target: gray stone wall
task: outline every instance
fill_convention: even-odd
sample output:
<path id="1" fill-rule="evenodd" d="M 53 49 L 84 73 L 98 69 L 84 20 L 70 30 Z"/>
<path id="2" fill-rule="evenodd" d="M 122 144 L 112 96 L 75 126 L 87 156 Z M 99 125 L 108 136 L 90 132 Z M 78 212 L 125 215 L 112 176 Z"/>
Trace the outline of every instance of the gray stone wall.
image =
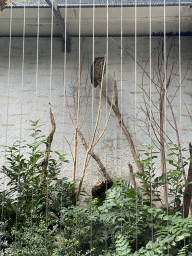
<path id="1" fill-rule="evenodd" d="M 0 84 L 1 91 L 0 98 L 0 142 L 1 146 L 0 161 L 1 165 L 5 163 L 4 149 L 2 145 L 11 145 L 16 140 L 22 139 L 30 143 L 30 120 L 40 119 L 41 128 L 44 134 L 48 135 L 50 127 L 49 110 L 48 102 L 51 102 L 57 128 L 54 137 L 52 149 L 69 154 L 65 157 L 71 162 L 63 166 L 62 175 L 71 179 L 73 142 L 73 127 L 68 112 L 64 94 L 65 86 L 73 121 L 77 120 L 75 114 L 76 90 L 78 83 L 79 49 L 79 38 L 72 38 L 72 51 L 66 55 L 66 70 L 64 74 L 64 54 L 61 50 L 61 38 L 53 38 L 52 71 L 51 84 L 50 80 L 51 46 L 51 38 L 40 38 L 39 43 L 38 66 L 37 70 L 37 38 L 25 38 L 24 63 L 22 62 L 23 46 L 23 38 L 12 37 L 11 42 L 10 69 L 9 68 L 9 38 L 0 38 L 1 49 L 0 54 L 0 73 L 1 77 Z M 132 136 L 136 148 L 140 148 L 140 144 L 150 142 L 145 123 L 147 119 L 141 108 L 145 108 L 143 101 L 143 88 L 148 94 L 150 89 L 149 78 L 142 73 L 144 69 L 149 75 L 149 38 L 141 37 L 137 39 L 137 61 L 143 68 L 142 69 L 137 65 L 137 83 L 135 87 L 135 63 L 134 58 L 135 38 L 127 37 L 123 39 L 122 72 L 121 77 L 121 59 L 120 38 L 108 39 L 108 61 L 107 70 L 104 81 L 104 86 L 108 92 L 109 97 L 112 97 L 114 71 L 116 77 L 119 96 L 119 105 L 125 123 Z M 167 78 L 171 71 L 172 63 L 174 64 L 171 83 L 167 93 L 172 103 L 180 134 L 180 138 L 184 146 L 188 146 L 191 136 L 191 120 L 185 104 L 191 114 L 192 95 L 191 84 L 192 79 L 191 66 L 191 37 L 181 37 L 182 76 L 181 99 L 179 84 L 179 69 L 178 36 L 173 41 L 173 46 L 169 58 Z M 111 177 L 129 178 L 129 173 L 127 162 L 131 162 L 135 166 L 127 140 L 120 128 L 116 117 L 112 111 L 107 128 L 99 143 L 95 146 L 94 151 L 101 159 Z M 97 117 L 99 102 L 99 88 L 93 88 L 90 81 L 90 68 L 93 57 L 93 38 L 86 38 L 84 42 L 81 84 L 80 124 L 84 120 L 81 130 L 88 143 L 91 141 L 93 130 Z M 89 193 L 92 186 L 101 181 L 102 177 L 98 171 L 98 165 L 90 158 L 84 181 L 84 186 Z M 110 108 L 102 95 L 101 106 L 101 118 L 96 136 L 100 134 L 105 125 Z M 94 50 L 95 58 L 106 55 L 107 43 L 106 38 L 95 38 Z M 77 178 L 81 176 L 82 169 L 86 151 L 78 137 Z M 167 118 L 166 127 L 167 135 L 176 144 L 176 133 L 172 127 L 174 123 L 169 106 L 166 112 Z M 157 122 L 159 119 L 158 111 L 154 108 L 159 104 L 158 88 L 151 84 L 151 93 L 153 102 L 152 106 Z M 152 41 L 152 66 L 156 65 L 158 44 L 159 38 L 155 37 Z M 167 53 L 170 45 L 172 38 L 167 38 Z M 23 85 L 22 81 L 22 63 L 24 64 Z M 134 122 L 135 115 L 138 120 Z M 85 108 L 87 109 L 84 119 Z"/>

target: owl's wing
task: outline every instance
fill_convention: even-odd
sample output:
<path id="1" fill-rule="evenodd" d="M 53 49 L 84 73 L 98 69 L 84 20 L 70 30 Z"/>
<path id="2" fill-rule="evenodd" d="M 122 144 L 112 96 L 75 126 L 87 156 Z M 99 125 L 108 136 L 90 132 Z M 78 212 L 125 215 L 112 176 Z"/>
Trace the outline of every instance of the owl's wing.
<path id="1" fill-rule="evenodd" d="M 92 63 L 90 71 L 90 75 L 91 83 L 93 84 L 94 79 L 93 76 L 93 65 Z"/>
<path id="2" fill-rule="evenodd" d="M 94 62 L 91 66 L 90 75 L 92 85 L 93 83 L 95 88 L 98 86 L 98 81 L 101 81 L 102 77 L 103 66 L 104 62 L 104 57 L 97 57 Z"/>
<path id="3" fill-rule="evenodd" d="M 90 74 L 91 82 L 94 86 L 95 89 L 98 85 L 98 84 L 95 78 L 95 73 L 96 69 L 95 71 L 95 66 L 93 63 L 91 66 Z M 93 75 L 93 67 L 94 69 L 94 78 Z"/>
<path id="4" fill-rule="evenodd" d="M 97 62 L 96 60 L 95 67 L 95 72 L 94 76 L 95 80 L 100 80 L 100 82 L 102 78 L 103 68 L 104 61 L 102 60 L 98 60 Z"/>

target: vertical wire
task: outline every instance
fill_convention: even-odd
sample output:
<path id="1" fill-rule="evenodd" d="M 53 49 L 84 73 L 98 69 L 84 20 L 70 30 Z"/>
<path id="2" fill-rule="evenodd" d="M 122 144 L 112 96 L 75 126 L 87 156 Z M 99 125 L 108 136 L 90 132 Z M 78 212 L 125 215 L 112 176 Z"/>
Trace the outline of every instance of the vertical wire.
<path id="1" fill-rule="evenodd" d="M 65 33 L 64 48 L 64 64 L 63 85 L 64 100 L 63 101 L 63 125 L 65 121 L 65 99 L 66 83 L 66 60 L 67 44 L 67 24 L 66 26 L 67 22 L 67 0 L 66 0 L 65 5 Z M 63 154 L 64 152 L 64 148 L 65 150 L 64 143 L 64 130 L 63 133 Z M 61 201 L 61 208 L 62 206 L 62 199 Z M 63 171 L 62 173 L 62 179 L 63 177 Z"/>
<path id="2" fill-rule="evenodd" d="M 81 81 L 81 77 L 80 79 L 81 73 L 81 0 L 78 1 L 80 1 L 79 6 L 79 84 Z"/>
<path id="3" fill-rule="evenodd" d="M 136 91 L 137 93 L 137 0 L 135 0 L 135 58 L 134 56 L 135 60 L 135 122 L 136 120 L 136 114 L 137 100 L 137 96 Z M 137 187 L 136 190 L 136 250 L 138 250 L 138 228 L 137 223 L 138 213 L 137 202 L 138 198 Z M 134 123 L 135 143 L 136 141 L 136 123 Z"/>
<path id="4" fill-rule="evenodd" d="M 149 73 L 150 81 L 149 79 L 150 93 L 150 139 L 152 135 L 151 132 L 151 124 L 152 126 L 151 121 L 152 111 L 151 106 L 152 108 L 152 104 L 151 95 L 152 97 L 151 90 L 152 92 L 151 83 L 151 64 L 152 60 L 151 56 L 152 42 L 151 43 L 152 38 L 151 35 L 152 31 L 151 24 L 152 26 L 151 21 L 151 0 L 150 0 L 149 11 Z"/>
<path id="5" fill-rule="evenodd" d="M 38 79 L 39 63 L 39 27 L 40 29 L 39 23 L 40 13 L 39 11 L 40 7 L 39 9 L 40 4 L 40 0 L 38 0 L 38 14 L 37 23 L 38 21 L 37 28 L 37 41 L 36 48 L 37 46 L 36 61 L 36 79 L 35 94 L 36 95 L 35 100 L 35 122 L 36 120 L 37 109 L 37 105 L 38 89 Z"/>
<path id="6" fill-rule="evenodd" d="M 109 38 L 109 0 L 107 0 L 107 21 L 106 38 L 106 54 L 105 58 L 106 64 L 106 96 L 108 96 L 108 54 L 109 46 L 108 42 Z M 105 149 L 106 168 L 107 170 L 107 146 Z M 106 100 L 106 107 L 105 105 L 106 110 L 106 114 L 105 118 L 107 122 L 107 111 L 108 107 L 107 102 Z M 107 238 L 106 236 L 105 243 L 105 250 L 107 250 Z M 105 137 L 106 143 L 107 145 L 107 133 L 105 133 Z M 107 175 L 106 177 L 106 192 L 107 190 Z M 106 228 L 107 230 L 107 225 L 105 226 Z"/>
<path id="7" fill-rule="evenodd" d="M 24 81 L 24 72 L 25 56 L 25 33 L 26 17 L 26 9 L 24 4 L 24 12 L 23 27 L 23 45 L 22 60 L 22 74 L 21 89 L 21 112 L 20 127 L 20 142 L 21 140 L 22 133 L 23 117 L 22 119 L 23 111 L 23 97 Z"/>
<path id="8" fill-rule="evenodd" d="M 84 56 L 81 56 L 81 0 L 79 0 L 79 74 L 78 83 L 79 83 L 78 85 L 79 89 L 78 87 L 77 100 L 77 105 L 78 103 L 77 110 L 77 118 L 76 123 L 77 121 L 77 128 L 78 126 L 79 113 L 80 101 L 80 95 L 79 95 L 81 88 L 81 58 Z M 76 245 L 75 243 L 75 255 L 77 254 L 77 250 Z M 76 225 L 77 223 L 77 213 L 76 215 Z M 77 205 L 77 199 L 76 201 L 76 207 Z M 77 165 L 76 166 L 77 168 Z"/>
<path id="9" fill-rule="evenodd" d="M 38 14 L 37 23 L 38 23 L 37 26 L 37 41 L 36 46 L 37 50 L 36 55 L 36 74 L 35 91 L 35 121 L 36 123 L 37 111 L 37 105 L 38 89 L 38 77 L 39 61 L 39 17 L 40 11 L 39 13 L 40 0 L 38 0 L 38 7 L 37 12 L 38 12 L 37 16 Z M 33 187 L 32 185 L 32 203 L 31 220 L 31 227 L 33 224 L 33 210 L 34 206 L 33 205 L 33 198 L 34 200 L 33 196 L 34 192 Z M 34 177 L 34 165 L 33 163 L 32 170 L 32 181 Z M 36 134 L 34 137 L 34 143 L 36 140 Z M 36 125 L 35 128 L 36 129 Z M 36 132 L 36 130 L 34 131 Z M 31 240 L 31 237 L 30 238 Z"/>
<path id="10" fill-rule="evenodd" d="M 37 106 L 38 90 L 38 83 L 39 67 L 39 29 L 40 25 L 39 27 L 40 23 L 39 25 L 40 20 L 39 22 L 40 14 L 39 10 L 40 8 L 39 9 L 40 4 L 40 0 L 38 0 L 38 14 L 37 23 L 38 21 L 37 28 L 37 41 L 36 48 L 37 46 L 36 59 L 36 76 L 35 91 L 35 120 L 36 122 L 37 114 Z M 32 203 L 33 205 L 33 200 Z M 36 139 L 35 137 L 34 139 Z"/>
<path id="11" fill-rule="evenodd" d="M 182 94 L 181 79 L 181 71 L 182 73 L 181 68 L 181 15 L 180 0 L 179 1 L 179 78 L 180 94 L 180 132 L 181 134 L 182 126 Z M 185 171 L 183 165 L 182 167 L 183 175 Z M 186 240 L 184 236 L 184 245 L 185 247 Z M 183 205 L 183 217 L 184 215 L 184 203 Z"/>
<path id="12" fill-rule="evenodd" d="M 165 106 L 164 104 L 165 112 L 164 116 L 165 124 L 165 133 L 166 131 L 166 98 L 167 94 L 166 87 L 166 82 L 167 78 L 166 73 L 166 60 L 167 62 L 166 55 L 166 8 L 165 10 L 166 4 L 166 0 L 164 0 L 164 82 L 165 98 Z"/>
<path id="13" fill-rule="evenodd" d="M 109 72 L 108 67 L 108 59 L 109 43 L 109 0 L 107 0 L 107 24 L 106 39 L 106 97 L 108 93 L 108 73 L 109 75 L 108 70 Z M 108 105 L 106 100 L 106 102 L 106 121 L 107 119 L 107 111 Z"/>
<path id="14" fill-rule="evenodd" d="M 93 29 L 92 27 L 93 31 L 93 35 L 92 48 L 92 57 L 93 55 L 92 62 L 93 67 L 92 70 L 92 78 L 93 84 L 94 85 L 94 61 L 95 55 L 94 57 L 95 53 L 94 54 L 95 50 L 95 46 L 94 48 L 95 42 L 95 0 L 93 0 Z M 94 108 L 94 87 L 93 85 L 92 87 L 92 109 L 91 114 L 92 112 L 92 117 L 91 130 L 93 134 L 93 128 L 94 120 L 93 122 L 94 114 L 93 116 Z M 92 218 L 91 221 L 91 228 L 90 249 L 92 250 L 93 245 L 92 236 L 93 238 L 93 233 Z M 92 173 L 93 171 L 93 158 L 92 160 Z M 92 207 L 92 203 L 91 206 Z M 91 209 L 92 212 L 92 208 Z"/>
<path id="15" fill-rule="evenodd" d="M 152 36 L 151 38 L 152 30 L 152 23 L 151 6 L 151 0 L 150 0 L 149 9 L 149 73 L 150 81 L 149 79 L 150 93 L 150 124 L 150 140 L 152 136 L 151 126 L 152 126 L 151 118 L 152 116 L 152 98 L 151 100 L 152 95 L 151 78 L 152 80 L 151 74 L 152 76 L 152 55 L 151 57 L 152 51 Z M 151 216 L 152 236 L 152 248 L 153 246 L 153 215 L 151 211 Z M 152 178 L 151 181 L 151 203 L 151 208 L 152 206 Z M 152 164 L 151 166 L 151 172 L 152 170 Z M 151 158 L 152 156 L 152 151 L 151 153 Z"/>
<path id="16" fill-rule="evenodd" d="M 137 91 L 137 0 L 135 0 L 135 57 L 134 55 L 135 61 L 135 121 L 136 119 L 136 114 L 137 100 L 137 96 L 136 91 L 137 93 L 136 89 Z M 136 141 L 136 124 L 134 124 L 135 139 Z"/>
<path id="17" fill-rule="evenodd" d="M 167 76 L 166 71 L 167 58 L 166 53 L 166 0 L 164 0 L 164 82 L 165 98 L 165 116 L 164 120 L 166 120 L 166 99 L 167 94 L 166 85 Z M 165 122 L 165 133 L 166 131 L 166 121 Z"/>
<path id="18" fill-rule="evenodd" d="M 53 64 L 52 66 L 53 58 L 53 0 L 52 1 L 51 16 L 51 53 L 50 68 L 50 87 L 49 92 L 50 90 L 50 97 L 49 95 L 50 100 L 50 104 L 51 103 L 52 95 L 52 70 Z"/>
<path id="19" fill-rule="evenodd" d="M 95 52 L 94 54 L 95 50 L 95 34 L 94 36 L 95 32 L 95 0 L 93 0 L 93 35 L 92 50 L 93 50 L 92 53 L 93 58 L 92 59 L 93 66 L 92 73 L 92 78 L 93 80 L 94 81 L 94 64 Z M 93 130 L 93 117 L 94 101 L 94 86 L 92 86 L 92 132 Z M 93 82 L 93 84 L 95 83 Z"/>
<path id="20" fill-rule="evenodd" d="M 166 67 L 167 63 L 166 48 L 166 0 L 164 0 L 164 83 L 165 97 L 164 108 L 165 112 L 163 113 L 164 117 L 163 120 L 165 120 L 165 128 L 164 130 L 166 135 L 167 126 L 166 128 L 166 118 L 167 114 L 166 105 L 167 99 L 166 101 L 167 93 L 167 87 L 166 89 L 167 83 L 167 77 L 166 70 L 167 72 Z M 169 224 L 168 217 L 168 197 L 166 193 L 167 200 L 166 198 L 167 204 L 167 231 L 168 229 Z M 169 254 L 169 238 L 168 240 L 168 256 Z M 166 174 L 166 182 L 165 186 L 167 186 L 167 171 Z M 169 236 L 169 230 L 168 232 L 168 238 Z"/>
<path id="21" fill-rule="evenodd" d="M 164 83 L 165 97 L 165 101 L 164 105 L 165 111 L 164 115 L 165 125 L 165 133 L 166 131 L 166 95 L 167 97 L 166 92 L 166 78 L 167 80 L 166 75 L 166 9 L 165 11 L 166 4 L 166 0 L 164 0 L 164 50 L 163 48 L 164 52 Z M 166 186 L 167 184 L 167 173 L 166 175 Z M 168 212 L 168 207 L 167 209 L 167 214 Z"/>
<path id="22" fill-rule="evenodd" d="M 123 0 L 121 0 L 121 54 L 120 52 L 121 56 L 121 116 L 123 116 L 123 93 L 122 95 L 123 87 L 123 78 L 122 74 L 123 74 L 122 70 L 123 66 Z M 121 126 L 121 172 L 120 170 L 121 176 L 121 181 L 122 179 L 122 151 L 123 147 L 122 132 L 122 124 Z M 122 180 L 121 182 L 121 198 L 122 196 Z M 123 205 L 121 203 L 121 218 L 122 216 L 122 209 Z M 121 219 L 121 235 L 122 233 L 122 217 Z"/>
<path id="23" fill-rule="evenodd" d="M 63 101 L 63 155 L 65 152 L 65 143 L 64 145 L 65 138 L 64 134 L 65 128 L 65 100 L 66 82 L 66 61 L 67 43 L 67 0 L 65 2 L 65 31 L 64 48 L 64 62 L 63 81 L 63 96 L 64 94 Z M 62 189 L 61 192 L 61 199 L 60 197 L 61 203 L 61 210 L 62 212 L 63 202 L 63 198 Z M 63 161 L 62 166 L 63 166 L 61 174 L 61 179 L 63 180 L 64 167 L 64 163 Z M 62 217 L 62 215 L 60 218 L 60 232 L 62 229 L 61 221 Z M 61 249 L 60 253 L 62 253 L 62 248 L 59 249 Z"/>
<path id="24" fill-rule="evenodd" d="M 180 0 L 179 1 L 179 79 L 180 95 L 180 126 L 179 124 L 180 129 L 180 133 L 181 133 L 182 127 L 182 89 L 181 82 L 182 84 L 181 79 L 181 71 L 182 73 L 181 68 L 181 15 Z M 183 176 L 185 176 L 184 171 L 185 171 L 183 167 L 182 166 Z M 184 204 L 183 206 L 183 212 L 184 210 Z M 184 212 L 183 215 L 184 217 Z M 185 242 L 185 239 L 184 240 Z"/>
<path id="25" fill-rule="evenodd" d="M 19 144 L 19 157 L 21 153 L 21 141 L 22 133 L 23 117 L 23 97 L 24 81 L 24 65 L 25 49 L 25 25 L 26 19 L 25 4 L 24 6 L 24 10 L 23 27 L 23 43 L 22 60 L 22 71 L 21 88 L 21 99 L 20 108 L 21 106 L 20 115 L 20 127 Z M 16 218 L 16 228 L 17 226 L 17 220 L 18 222 L 17 218 L 18 200 L 17 201 Z M 19 184 L 20 177 L 18 177 L 18 186 Z M 16 241 L 16 234 L 15 236 L 15 243 Z M 18 176 L 21 174 L 19 172 Z"/>
<path id="26" fill-rule="evenodd" d="M 49 100 L 51 104 L 52 94 L 52 70 L 53 64 L 52 66 L 53 58 L 53 0 L 52 0 L 51 11 L 51 43 L 50 60 L 50 77 L 49 94 Z M 48 205 L 48 182 L 46 182 L 46 205 Z M 48 219 L 48 214 L 47 207 L 46 212 L 46 228 L 48 225 L 47 223 Z M 49 174 L 49 165 L 48 163 L 47 170 Z M 46 236 L 44 237 L 46 237 L 45 241 L 47 242 L 47 233 Z"/>
<path id="27" fill-rule="evenodd" d="M 182 95 L 181 80 L 181 13 L 180 4 L 180 0 L 179 1 L 179 77 L 180 93 L 180 132 L 182 128 L 182 120 L 181 116 L 182 112 Z"/>
<path id="28" fill-rule="evenodd" d="M 5 150 L 4 161 L 6 165 L 7 151 L 7 143 L 8 131 L 9 113 L 9 98 L 10 92 L 9 94 L 10 86 L 10 78 L 11 60 L 11 54 L 12 36 L 12 5 L 11 3 L 10 16 L 10 24 L 9 31 L 10 29 L 9 44 L 9 53 L 8 70 L 8 75 L 7 92 L 7 102 L 6 119 L 6 123 L 5 140 Z M 4 210 L 5 192 L 5 174 L 4 172 L 3 179 L 3 191 L 2 206 L 1 223 L 1 234 L 3 231 L 3 222 Z M 2 246 L 2 242 L 0 242 L 0 250 Z"/>

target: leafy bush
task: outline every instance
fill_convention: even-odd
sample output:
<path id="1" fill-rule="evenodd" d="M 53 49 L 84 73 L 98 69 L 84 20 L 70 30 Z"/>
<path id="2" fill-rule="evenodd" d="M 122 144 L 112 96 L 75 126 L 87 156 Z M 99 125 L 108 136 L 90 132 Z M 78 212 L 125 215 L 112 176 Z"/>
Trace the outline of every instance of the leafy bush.
<path id="1" fill-rule="evenodd" d="M 65 159 L 65 155 L 55 152 L 58 156 L 59 160 L 57 161 L 50 156 L 47 172 L 43 172 L 42 168 L 42 164 L 45 152 L 41 150 L 46 142 L 46 139 L 42 136 L 38 125 L 38 121 L 32 123 L 32 133 L 30 136 L 34 138 L 34 142 L 21 148 L 20 143 L 14 143 L 12 147 L 7 147 L 7 165 L 2 167 L 1 173 L 3 174 L 3 180 L 8 179 L 8 189 L 4 189 L 0 194 L 0 199 L 2 203 L 0 206 L 1 216 L 1 248 L 6 247 L 7 242 L 9 244 L 14 241 L 17 236 L 18 232 L 29 232 L 31 227 L 25 224 L 30 222 L 34 225 L 39 225 L 41 221 L 45 222 L 51 214 L 52 218 L 52 222 L 56 222 L 59 217 L 60 219 L 60 213 L 61 207 L 67 207 L 73 203 L 73 196 L 71 192 L 73 184 L 66 181 L 66 178 L 59 179 L 58 175 L 60 172 L 62 162 L 68 162 Z M 23 148 L 28 155 L 20 154 Z M 46 211 L 46 205 L 49 205 L 49 212 Z"/>
<path id="2" fill-rule="evenodd" d="M 58 256 L 63 255 L 70 256 L 77 255 L 110 256 L 127 255 L 131 256 L 144 255 L 192 255 L 192 218 L 184 219 L 175 206 L 181 201 L 183 194 L 183 184 L 180 184 L 183 173 L 183 166 L 187 164 L 190 159 L 182 159 L 182 165 L 177 145 L 171 145 L 178 161 L 167 160 L 174 168 L 167 173 L 166 181 L 164 175 L 156 177 L 154 160 L 156 156 L 152 145 L 144 145 L 143 154 L 139 160 L 145 168 L 144 174 L 136 173 L 136 177 L 141 178 L 141 188 L 134 189 L 130 181 L 126 181 L 119 178 L 113 180 L 114 185 L 106 192 L 106 198 L 102 203 L 97 199 L 87 198 L 84 206 L 75 203 L 72 187 L 74 184 L 69 183 L 65 178 L 59 179 L 58 175 L 60 171 L 62 162 L 66 162 L 65 156 L 56 151 L 59 160 L 50 157 L 48 168 L 42 180 L 42 163 L 45 151 L 41 149 L 47 141 L 39 134 L 38 121 L 32 123 L 34 143 L 28 144 L 24 147 L 29 156 L 21 154 L 20 143 L 16 143 L 11 147 L 7 147 L 7 157 L 8 165 L 2 167 L 3 177 L 9 179 L 8 185 L 10 189 L 4 189 L 0 194 L 2 203 L 0 207 L 1 215 L 1 255 L 49 255 Z M 170 188 L 170 195 L 173 199 L 168 206 L 154 206 L 156 201 L 162 202 L 160 187 L 167 181 Z"/>

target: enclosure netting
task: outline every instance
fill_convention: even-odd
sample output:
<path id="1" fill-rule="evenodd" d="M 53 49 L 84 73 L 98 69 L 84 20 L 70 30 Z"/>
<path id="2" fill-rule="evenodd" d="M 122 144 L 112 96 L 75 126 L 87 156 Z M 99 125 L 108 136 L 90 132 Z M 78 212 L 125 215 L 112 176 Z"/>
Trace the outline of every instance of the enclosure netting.
<path id="1" fill-rule="evenodd" d="M 2 164 L 1 203 L 1 255 L 63 255 L 192 255 L 191 241 L 192 226 L 191 215 L 192 150 L 189 137 L 191 133 L 191 115 L 190 64 L 191 60 L 190 31 L 183 32 L 181 26 L 181 7 L 187 5 L 182 10 L 186 21 L 190 16 L 190 1 L 136 1 L 95 1 L 82 0 L 18 1 L 14 0 L 5 10 L 9 15 L 9 38 L 4 37 L 0 38 L 3 47 L 8 46 L 2 55 L 2 63 L 6 63 L 2 77 L 2 130 L 1 134 L 3 147 L 1 160 Z M 12 37 L 13 18 L 16 23 L 15 15 L 21 8 L 23 22 L 22 37 Z M 37 29 L 35 37 L 26 36 L 26 29 L 31 26 Z M 54 31 L 59 29 L 62 21 L 64 38 L 54 36 Z M 50 36 L 43 37 L 43 26 L 49 26 Z M 169 12 L 171 5 L 174 9 L 174 20 Z M 28 11 L 29 7 L 33 9 L 35 17 Z M 127 33 L 127 26 L 135 32 Z M 170 21 L 169 31 L 165 28 Z M 143 33 L 140 27 L 144 22 Z M 41 129 L 46 136 L 41 136 Z M 43 13 L 44 8 L 50 11 Z M 157 29 L 153 27 L 154 21 Z"/>

